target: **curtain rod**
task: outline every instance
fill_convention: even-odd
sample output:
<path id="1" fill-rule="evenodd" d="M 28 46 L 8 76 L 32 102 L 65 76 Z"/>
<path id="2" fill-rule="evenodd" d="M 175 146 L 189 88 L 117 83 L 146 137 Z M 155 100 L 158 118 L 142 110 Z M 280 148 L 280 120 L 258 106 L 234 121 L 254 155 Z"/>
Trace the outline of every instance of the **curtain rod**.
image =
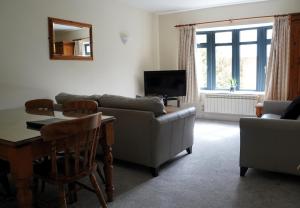
<path id="1" fill-rule="evenodd" d="M 77 41 L 87 39 L 91 38 L 89 37 L 84 37 L 86 38 L 73 39 L 73 41 Z"/>
<path id="2" fill-rule="evenodd" d="M 214 21 L 202 22 L 196 23 L 186 24 L 176 25 L 173 27 L 180 27 L 189 26 L 193 26 L 203 24 L 217 23 L 221 22 L 225 22 L 229 21 L 230 22 L 240 20 L 254 19 L 265 18 L 276 17 L 289 15 L 290 14 L 286 14 L 282 15 L 277 15 L 261 16 L 254 17 L 240 18 L 233 19 L 221 20 Z"/>

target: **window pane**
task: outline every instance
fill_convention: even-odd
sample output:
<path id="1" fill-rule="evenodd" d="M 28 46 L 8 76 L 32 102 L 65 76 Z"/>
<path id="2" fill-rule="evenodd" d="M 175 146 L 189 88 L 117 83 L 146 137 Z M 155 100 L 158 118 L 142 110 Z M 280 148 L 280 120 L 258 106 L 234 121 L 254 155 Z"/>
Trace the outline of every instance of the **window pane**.
<path id="1" fill-rule="evenodd" d="M 216 32 L 215 35 L 215 43 L 231 43 L 232 41 L 232 33 L 231 31 L 229 32 Z"/>
<path id="2" fill-rule="evenodd" d="M 207 43 L 207 35 L 205 34 L 199 34 L 201 35 L 196 35 L 196 43 L 198 44 L 203 43 Z"/>
<path id="3" fill-rule="evenodd" d="M 200 88 L 207 88 L 207 48 L 198 48 L 197 51 L 197 66 L 198 82 L 200 86 Z"/>
<path id="4" fill-rule="evenodd" d="M 249 45 L 241 45 L 240 48 L 240 89 L 249 90 L 256 90 L 256 85 L 257 65 L 257 46 L 256 44 L 253 44 Z"/>
<path id="5" fill-rule="evenodd" d="M 232 46 L 216 46 L 215 52 L 216 54 L 216 88 L 219 89 L 228 89 L 230 88 L 230 84 L 229 81 L 232 77 Z"/>
<path id="6" fill-rule="evenodd" d="M 272 39 L 272 34 L 273 30 L 272 29 L 268 29 L 267 32 L 267 39 Z"/>
<path id="7" fill-rule="evenodd" d="M 255 30 L 246 30 L 240 31 L 240 42 L 246 42 L 253 41 L 257 41 L 257 29 L 253 29 Z"/>

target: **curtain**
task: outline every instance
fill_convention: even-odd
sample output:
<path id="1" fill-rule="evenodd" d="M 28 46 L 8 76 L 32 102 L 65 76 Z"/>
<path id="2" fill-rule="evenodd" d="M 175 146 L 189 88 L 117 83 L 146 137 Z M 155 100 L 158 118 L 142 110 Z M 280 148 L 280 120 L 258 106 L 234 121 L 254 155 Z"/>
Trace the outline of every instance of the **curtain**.
<path id="1" fill-rule="evenodd" d="M 270 56 L 267 68 L 266 77 L 266 83 L 265 90 L 266 88 L 265 96 L 265 100 L 287 100 L 288 94 L 288 90 L 289 56 L 290 32 L 289 16 L 280 16 L 275 18 L 273 30 L 273 34 L 270 53 Z"/>
<path id="2" fill-rule="evenodd" d="M 187 82 L 187 87 L 186 96 L 182 98 L 184 103 L 192 103 L 199 100 L 198 99 L 199 94 L 198 90 L 196 73 L 195 58 L 195 46 L 196 30 L 194 26 L 190 26 L 186 27 L 180 27 L 179 44 L 178 66 L 179 70 L 186 70 Z"/>
<path id="3" fill-rule="evenodd" d="M 77 56 L 81 56 L 85 53 L 82 52 L 84 51 L 83 46 L 83 41 L 81 40 L 77 40 L 79 41 L 73 41 L 75 42 L 74 49 L 74 55 Z"/>

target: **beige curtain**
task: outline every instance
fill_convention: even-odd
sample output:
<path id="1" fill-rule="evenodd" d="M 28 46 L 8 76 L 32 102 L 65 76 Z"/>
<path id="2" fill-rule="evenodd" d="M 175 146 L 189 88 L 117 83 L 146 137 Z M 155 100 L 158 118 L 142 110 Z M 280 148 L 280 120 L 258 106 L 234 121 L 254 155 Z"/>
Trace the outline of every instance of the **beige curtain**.
<path id="1" fill-rule="evenodd" d="M 180 30 L 179 51 L 178 64 L 178 68 L 181 70 L 186 70 L 187 80 L 187 92 L 185 97 L 183 97 L 183 102 L 186 103 L 192 103 L 198 101 L 199 92 L 198 91 L 196 72 L 195 59 L 195 45 L 196 31 L 195 27 L 191 26 L 187 26 L 189 27 L 181 27 Z"/>
<path id="2" fill-rule="evenodd" d="M 266 85 L 265 100 L 287 100 L 288 94 L 288 81 L 289 59 L 290 30 L 289 16 L 280 16 L 275 18 L 273 30 L 273 34 L 269 60 L 267 68 L 266 77 Z"/>
<path id="3" fill-rule="evenodd" d="M 79 41 L 73 41 L 75 42 L 74 49 L 74 55 L 76 56 L 80 56 L 84 55 L 83 50 L 84 52 L 83 45 L 83 41 L 81 40 L 77 40 Z"/>

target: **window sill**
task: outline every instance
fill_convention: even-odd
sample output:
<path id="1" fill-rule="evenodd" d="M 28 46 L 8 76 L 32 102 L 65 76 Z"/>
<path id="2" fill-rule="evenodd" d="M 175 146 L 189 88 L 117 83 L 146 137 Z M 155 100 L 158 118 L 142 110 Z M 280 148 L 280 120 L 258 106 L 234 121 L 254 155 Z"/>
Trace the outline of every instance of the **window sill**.
<path id="1" fill-rule="evenodd" d="M 227 94 L 244 95 L 264 95 L 265 93 L 266 92 L 256 91 L 237 91 L 231 92 L 228 90 L 200 90 L 200 94 Z"/>

